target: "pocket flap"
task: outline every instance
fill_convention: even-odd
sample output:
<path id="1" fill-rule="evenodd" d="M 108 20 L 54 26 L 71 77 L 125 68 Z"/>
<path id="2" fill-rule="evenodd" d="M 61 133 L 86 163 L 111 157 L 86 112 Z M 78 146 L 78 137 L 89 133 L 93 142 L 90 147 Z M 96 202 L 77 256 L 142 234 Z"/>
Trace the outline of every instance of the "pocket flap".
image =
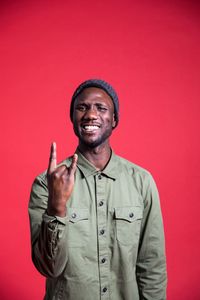
<path id="1" fill-rule="evenodd" d="M 139 219 L 142 219 L 142 207 L 140 206 L 133 206 L 129 207 L 118 207 L 114 209 L 115 211 L 115 218 L 117 219 L 121 219 L 125 220 L 129 222 L 132 222 Z"/>
<path id="2" fill-rule="evenodd" d="M 82 220 L 87 220 L 89 217 L 89 210 L 86 208 L 74 208 L 70 207 L 66 210 L 68 210 L 69 220 L 70 222 L 74 223 L 78 222 Z"/>

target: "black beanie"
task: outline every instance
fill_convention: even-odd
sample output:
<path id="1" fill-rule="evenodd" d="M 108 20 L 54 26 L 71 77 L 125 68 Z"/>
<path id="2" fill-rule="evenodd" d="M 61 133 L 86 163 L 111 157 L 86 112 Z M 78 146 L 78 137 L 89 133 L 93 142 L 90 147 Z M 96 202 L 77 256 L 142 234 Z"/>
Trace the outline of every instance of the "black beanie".
<path id="1" fill-rule="evenodd" d="M 80 84 L 75 91 L 72 97 L 70 108 L 70 118 L 73 123 L 73 118 L 74 104 L 76 97 L 86 88 L 92 87 L 96 87 L 104 90 L 111 98 L 113 102 L 114 106 L 114 111 L 116 124 L 115 128 L 117 126 L 119 119 L 119 103 L 117 94 L 111 85 L 105 81 L 100 79 L 89 79 L 91 80 L 87 80 Z"/>

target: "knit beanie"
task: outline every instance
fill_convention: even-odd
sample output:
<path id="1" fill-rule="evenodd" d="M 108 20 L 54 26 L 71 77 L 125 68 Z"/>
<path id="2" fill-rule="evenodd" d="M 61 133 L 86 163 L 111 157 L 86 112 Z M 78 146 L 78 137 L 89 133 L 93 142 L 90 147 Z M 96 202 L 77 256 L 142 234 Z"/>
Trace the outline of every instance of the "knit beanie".
<path id="1" fill-rule="evenodd" d="M 89 79 L 91 80 L 87 80 L 80 84 L 75 91 L 72 97 L 70 108 L 70 118 L 73 123 L 73 118 L 74 104 L 76 97 L 86 88 L 92 87 L 96 87 L 104 90 L 110 97 L 113 102 L 114 106 L 114 111 L 116 124 L 115 128 L 117 126 L 119 119 L 119 103 L 117 94 L 111 85 L 105 81 L 100 79 Z"/>

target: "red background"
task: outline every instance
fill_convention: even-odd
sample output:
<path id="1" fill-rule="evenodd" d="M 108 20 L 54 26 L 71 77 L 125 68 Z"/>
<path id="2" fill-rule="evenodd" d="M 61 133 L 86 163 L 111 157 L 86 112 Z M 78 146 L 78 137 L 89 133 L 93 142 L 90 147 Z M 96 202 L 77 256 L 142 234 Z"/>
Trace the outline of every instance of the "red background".
<path id="1" fill-rule="evenodd" d="M 29 224 L 27 209 L 30 190 L 33 178 L 47 167 L 50 144 L 54 139 L 57 143 L 59 161 L 73 153 L 77 143 L 68 117 L 70 98 L 75 88 L 81 81 L 93 77 L 102 78 L 113 84 L 119 95 L 120 101 L 120 124 L 113 134 L 112 143 L 115 152 L 150 170 L 156 180 L 160 193 L 165 226 L 168 269 L 168 300 L 200 299 L 199 277 L 200 273 L 199 252 L 200 237 L 199 212 L 199 196 L 200 192 L 199 177 L 200 165 L 199 161 L 200 145 L 199 139 L 200 85 L 199 79 L 200 61 L 200 6 L 197 1 L 143 1 L 88 1 L 1 1 L 0 20 L 0 31 L 1 53 L 0 57 L 1 95 L 1 154 L 1 193 L 0 238 L 1 242 L 0 259 L 0 299 L 5 300 L 35 300 L 42 299 L 44 292 L 44 279 L 35 269 L 31 262 Z"/>

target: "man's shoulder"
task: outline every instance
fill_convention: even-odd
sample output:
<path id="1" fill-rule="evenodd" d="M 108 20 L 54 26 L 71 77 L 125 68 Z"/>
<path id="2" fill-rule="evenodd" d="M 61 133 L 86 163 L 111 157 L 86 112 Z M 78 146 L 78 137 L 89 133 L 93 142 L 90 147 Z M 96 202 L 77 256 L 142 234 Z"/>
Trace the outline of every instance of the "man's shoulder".
<path id="1" fill-rule="evenodd" d="M 153 177 L 151 173 L 146 169 L 124 158 L 120 156 L 116 155 L 121 176 L 126 178 L 128 181 L 128 178 L 136 184 L 136 186 L 142 190 L 146 191 L 148 189 L 153 186 L 155 186 L 155 182 Z"/>
<path id="2" fill-rule="evenodd" d="M 118 155 L 116 155 L 116 158 L 118 162 L 119 169 L 121 174 L 125 174 L 125 176 L 130 176 L 136 180 L 136 181 L 138 180 L 144 183 L 145 181 L 147 185 L 152 181 L 154 181 L 154 180 L 150 171 L 131 161 L 126 159 L 125 158 Z"/>
<path id="3" fill-rule="evenodd" d="M 115 155 L 119 163 L 122 168 L 128 170 L 132 170 L 133 172 L 142 174 L 146 175 L 150 175 L 150 172 L 146 169 L 135 163 L 118 155 Z"/>

